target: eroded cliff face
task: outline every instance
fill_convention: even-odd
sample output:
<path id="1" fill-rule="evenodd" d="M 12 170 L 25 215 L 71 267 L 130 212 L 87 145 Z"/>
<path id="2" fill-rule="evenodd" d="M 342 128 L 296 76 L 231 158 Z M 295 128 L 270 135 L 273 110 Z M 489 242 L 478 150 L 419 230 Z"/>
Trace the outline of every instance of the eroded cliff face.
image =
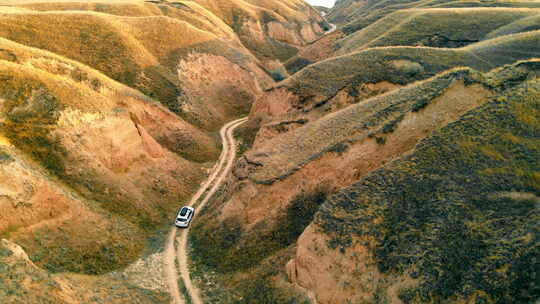
<path id="1" fill-rule="evenodd" d="M 402 114 L 386 114 L 389 125 L 397 124 L 391 130 L 379 131 L 385 128 L 381 120 L 372 122 L 380 128 L 377 134 L 377 127 L 356 131 L 354 125 L 368 124 L 369 117 L 375 118 L 383 113 L 377 112 L 376 108 L 384 109 L 382 100 L 396 100 L 398 95 L 387 95 L 379 99 L 342 110 L 325 117 L 314 123 L 290 122 L 296 126 L 288 128 L 288 133 L 275 132 L 269 135 L 270 127 L 265 127 L 258 132 L 253 149 L 241 157 L 233 174 L 236 185 L 231 197 L 224 205 L 220 218 L 238 216 L 246 221 L 247 227 L 253 227 L 259 221 L 271 221 L 279 215 L 282 209 L 287 209 L 295 196 L 304 193 L 312 193 L 320 184 L 330 189 L 341 189 L 397 157 L 413 149 L 419 141 L 441 127 L 455 120 L 468 111 L 487 101 L 487 97 L 493 94 L 480 85 L 465 86 L 460 80 L 450 83 L 431 101 L 431 105 L 419 113 L 413 112 Z M 414 95 L 419 96 L 424 93 L 417 91 Z M 276 124 L 275 129 L 280 129 Z"/>
<path id="2" fill-rule="evenodd" d="M 2 208 L 1 223 L 2 238 L 6 238 L 24 247 L 34 262 L 40 265 L 49 271 L 98 272 L 109 271 L 120 265 L 126 265 L 141 254 L 143 235 L 137 226 L 116 215 L 112 216 L 96 204 L 91 204 L 83 197 L 58 181 L 12 146 L 1 146 L 2 164 L 0 171 L 2 195 L 0 201 L 0 207 Z M 86 257 L 84 264 L 80 259 Z M 103 255 L 104 250 L 110 254 Z M 59 247 L 59 241 L 64 244 Z"/>
<path id="3" fill-rule="evenodd" d="M 511 86 L 518 86 L 521 82 L 513 82 L 509 79 L 534 79 L 538 74 L 538 64 L 534 61 L 521 63 L 488 73 L 481 73 L 468 69 L 457 69 L 397 90 L 392 85 L 382 84 L 368 88 L 371 92 L 381 89 L 390 91 L 355 103 L 347 92 L 337 94 L 331 102 L 336 108 L 330 114 L 302 112 L 301 118 L 312 118 L 304 122 L 293 115 L 300 111 L 290 105 L 299 104 L 298 98 L 285 88 L 276 88 L 267 92 L 254 106 L 253 121 L 267 121 L 258 132 L 253 146 L 240 157 L 227 183 L 214 203 L 214 208 L 201 216 L 208 223 L 195 226 L 195 247 L 202 250 L 221 244 L 219 254 L 235 262 L 239 272 L 249 277 L 264 276 L 270 283 L 259 284 L 287 289 L 291 283 L 298 286 L 319 303 L 375 302 L 382 298 L 394 303 L 402 303 L 416 291 L 419 299 L 425 299 L 418 287 L 429 289 L 424 281 L 412 272 L 389 271 L 381 265 L 386 263 L 387 257 L 382 255 L 380 244 L 386 242 L 376 233 L 353 232 L 362 225 L 365 216 L 369 219 L 365 225 L 381 225 L 385 215 L 370 219 L 372 212 L 380 212 L 361 201 L 353 203 L 357 197 L 369 197 L 369 192 L 360 195 L 357 189 L 351 186 L 367 179 L 402 159 L 413 159 L 418 148 L 444 130 L 460 129 L 456 125 L 466 118 L 474 120 L 475 111 L 494 101 L 494 97 L 512 92 Z M 276 261 L 274 266 L 287 273 L 289 283 L 281 281 L 280 276 L 260 270 L 266 260 Z M 348 212 L 348 202 L 363 210 L 362 217 L 354 217 Z M 288 255 L 283 251 L 295 248 L 294 258 L 284 265 L 279 262 Z M 204 254 L 202 255 L 230 272 L 228 264 L 222 265 Z M 281 124 L 268 123 L 270 117 L 279 117 Z M 377 189 L 383 189 L 388 181 L 377 181 Z M 382 193 L 377 199 L 390 205 Z M 393 225 L 400 225 L 399 218 L 395 218 Z M 234 259 L 241 252 L 242 260 Z M 399 187 L 399 181 L 395 181 L 394 186 Z M 331 194 L 340 195 L 336 199 Z"/>
<path id="4" fill-rule="evenodd" d="M 511 152 L 503 148 L 509 143 L 504 139 L 498 140 L 502 134 L 518 134 L 526 129 L 533 134 L 538 133 L 538 124 L 528 120 L 539 113 L 535 110 L 526 115 L 523 108 L 536 107 L 535 97 L 538 93 L 538 76 L 499 93 L 498 97 L 479 107 L 421 141 L 416 149 L 369 173 L 351 186 L 344 189 L 324 203 L 314 221 L 302 234 L 298 240 L 295 258 L 286 265 L 290 280 L 314 292 L 319 303 L 341 303 L 382 300 L 394 303 L 413 303 L 444 299 L 465 302 L 477 299 L 495 303 L 511 298 L 524 303 L 537 298 L 536 283 L 526 284 L 530 269 L 538 269 L 538 263 L 529 258 L 537 253 L 538 224 L 532 222 L 538 215 L 537 205 L 540 200 L 534 192 L 538 185 L 528 179 L 510 178 L 501 183 L 502 175 L 493 176 L 490 170 L 505 170 L 505 176 L 513 176 L 519 171 L 529 167 L 528 161 L 518 161 L 522 156 L 536 153 L 529 149 Z M 496 228 L 488 224 L 483 228 L 486 234 L 476 234 L 475 226 L 489 219 L 505 219 L 505 224 Z M 490 242 L 502 236 L 519 239 L 524 236 L 527 240 L 515 242 L 510 248 L 501 249 L 499 241 Z M 504 259 L 504 267 L 492 263 L 489 257 Z M 493 277 L 492 282 L 478 283 L 479 277 Z M 513 143 L 525 143 L 528 139 L 515 137 Z M 524 208 L 516 211 L 516 204 Z M 505 153 L 504 157 L 498 158 L 499 153 Z M 515 249 L 523 253 L 516 256 Z M 459 215 L 463 211 L 470 215 Z"/>
<path id="5" fill-rule="evenodd" d="M 271 78 L 253 63 L 249 62 L 244 58 L 244 63 L 249 69 L 245 68 L 239 64 L 235 64 L 220 56 L 198 53 L 200 54 L 192 54 L 179 62 L 178 72 L 183 81 L 183 94 L 178 97 L 181 112 L 188 113 L 187 119 L 207 130 L 216 130 L 226 122 L 248 112 L 252 104 L 262 93 L 261 84 L 271 83 Z"/>
<path id="6" fill-rule="evenodd" d="M 87 273 L 103 273 L 126 265 L 138 257 L 143 247 L 146 233 L 162 221 L 163 215 L 176 209 L 178 200 L 189 196 L 204 176 L 204 167 L 199 163 L 215 159 L 218 153 L 217 143 L 207 134 L 186 122 L 158 103 L 86 66 L 53 54 L 3 40 L 2 48 L 11 55 L 12 61 L 1 61 L 0 116 L 2 144 L 2 234 L 23 246 L 37 264 L 53 272 L 69 271 Z"/>

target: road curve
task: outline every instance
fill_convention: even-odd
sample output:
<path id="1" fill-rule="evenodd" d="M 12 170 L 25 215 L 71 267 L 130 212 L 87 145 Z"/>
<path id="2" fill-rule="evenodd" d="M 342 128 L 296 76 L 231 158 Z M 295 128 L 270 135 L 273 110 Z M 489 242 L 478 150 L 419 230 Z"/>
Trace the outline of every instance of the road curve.
<path id="1" fill-rule="evenodd" d="M 172 299 L 172 304 L 186 304 L 186 301 L 180 293 L 178 281 L 179 278 L 176 265 L 175 265 L 178 260 L 178 269 L 183 283 L 191 298 L 193 304 L 203 304 L 198 288 L 193 285 L 189 273 L 188 265 L 187 238 L 190 228 L 182 229 L 179 236 L 176 239 L 178 243 L 176 250 L 174 245 L 177 234 L 179 228 L 173 227 L 169 233 L 165 247 L 164 256 L 165 274 Z M 220 133 L 222 139 L 223 147 L 218 163 L 214 168 L 210 176 L 201 186 L 189 202 L 189 206 L 194 206 L 200 210 L 217 190 L 232 167 L 236 153 L 236 147 L 233 135 L 234 129 L 246 121 L 248 118 L 242 118 L 228 123 L 221 128 Z M 206 193 L 204 192 L 211 186 L 211 189 Z M 202 196 L 202 201 L 198 203 Z"/>

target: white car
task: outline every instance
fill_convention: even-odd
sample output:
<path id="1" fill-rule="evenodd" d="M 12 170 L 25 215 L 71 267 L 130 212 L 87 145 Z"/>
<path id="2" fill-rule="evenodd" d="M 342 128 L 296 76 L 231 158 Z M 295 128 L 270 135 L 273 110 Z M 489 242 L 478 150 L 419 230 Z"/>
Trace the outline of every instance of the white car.
<path id="1" fill-rule="evenodd" d="M 175 221 L 175 225 L 178 227 L 183 228 L 188 227 L 193 217 L 195 212 L 194 208 L 187 206 L 183 206 L 178 212 Z"/>

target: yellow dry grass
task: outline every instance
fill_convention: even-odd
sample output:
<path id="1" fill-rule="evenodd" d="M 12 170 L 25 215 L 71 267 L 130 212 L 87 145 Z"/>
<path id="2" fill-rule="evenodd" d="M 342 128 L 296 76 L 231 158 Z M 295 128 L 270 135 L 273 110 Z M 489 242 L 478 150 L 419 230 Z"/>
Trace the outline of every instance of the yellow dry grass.
<path id="1" fill-rule="evenodd" d="M 192 25 L 202 30 L 215 34 L 215 35 L 228 40 L 238 40 L 238 38 L 230 26 L 228 25 L 221 19 L 206 8 L 198 3 L 193 1 L 184 1 L 180 4 L 186 7 L 186 9 L 170 10 L 163 10 L 161 11 L 163 15 L 183 21 L 187 22 Z"/>
<path id="2" fill-rule="evenodd" d="M 44 84 L 60 98 L 60 102 L 67 106 L 77 109 L 83 109 L 87 111 L 98 111 L 105 112 L 111 110 L 113 106 L 113 101 L 112 97 L 122 91 L 129 92 L 134 96 L 144 97 L 143 95 L 118 83 L 102 74 L 75 61 L 38 49 L 24 46 L 20 44 L 1 38 L 0 39 L 0 47 L 3 51 L 8 52 L 13 55 L 16 61 L 12 62 L 4 60 L 0 60 L 0 69 L 3 73 L 8 74 L 14 79 L 25 79 L 32 78 L 39 82 Z M 99 92 L 90 89 L 92 83 L 99 86 Z M 73 95 L 76 90 L 79 95 Z"/>
<path id="3" fill-rule="evenodd" d="M 90 12 L 54 12 L 36 13 L 23 13 L 0 15 L 0 36 L 22 44 L 46 50 L 89 65 L 120 81 L 125 82 L 129 80 L 128 72 L 134 73 L 134 70 L 138 67 L 157 65 L 157 60 L 133 37 L 124 32 L 128 25 L 123 24 L 114 16 Z"/>
<path id="4" fill-rule="evenodd" d="M 146 16 L 160 14 L 160 10 L 155 6 L 151 5 L 147 5 L 142 1 L 91 1 L 87 2 L 73 1 L 58 2 L 54 1 L 55 2 L 41 2 L 17 4 L 21 7 L 39 11 L 71 10 L 88 11 L 95 11 L 114 15 L 129 16 Z"/>
<path id="5" fill-rule="evenodd" d="M 215 35 L 197 28 L 186 22 L 171 18 L 158 16 L 151 17 L 125 18 L 120 21 L 124 26 L 124 32 L 130 34 L 142 44 L 144 48 L 150 52 L 156 58 L 164 58 L 168 56 L 173 52 L 179 49 L 188 47 L 217 39 Z"/>
<path id="6" fill-rule="evenodd" d="M 93 11 L 112 15 L 132 17 L 166 16 L 187 22 L 203 30 L 211 32 L 221 37 L 233 38 L 233 30 L 220 19 L 198 3 L 193 1 L 183 1 L 164 2 L 157 4 L 137 0 L 115 1 L 87 1 L 83 2 L 75 0 L 76 1 L 30 1 L 16 2 L 6 1 L 12 5 L 38 11 Z"/>
<path id="7" fill-rule="evenodd" d="M 524 8 L 432 8 L 428 9 L 422 8 L 420 9 L 412 9 L 400 10 L 385 17 L 365 28 L 346 37 L 340 42 L 341 48 L 338 53 L 343 54 L 353 51 L 374 47 L 404 45 L 413 45 L 426 43 L 426 37 L 435 36 L 444 37 L 453 42 L 471 43 L 477 41 L 495 37 L 499 34 L 504 34 L 526 30 L 527 25 L 532 25 L 538 18 L 528 19 L 540 15 L 540 9 Z"/>
<path id="8" fill-rule="evenodd" d="M 304 1 L 294 0 L 245 0 L 249 3 L 275 13 L 281 16 L 290 21 L 307 21 L 308 19 L 304 11 L 310 9 Z M 298 9 L 302 7 L 302 10 Z"/>
<path id="9" fill-rule="evenodd" d="M 21 45 L 5 39 L 0 38 L 0 49 L 13 61 L 8 61 L 0 55 L 0 74 L 11 80 L 0 82 L 0 89 L 6 92 L 21 90 L 27 82 L 37 83 L 47 88 L 63 107 L 81 111 L 83 113 L 102 113 L 109 114 L 119 107 L 139 109 L 145 104 L 150 106 L 148 98 L 136 90 L 121 84 L 95 70 L 77 62 L 49 52 Z M 184 156 L 209 155 L 217 152 L 212 139 L 206 134 L 179 118 L 172 122 L 175 128 L 180 128 L 185 140 L 195 143 L 174 151 L 180 153 Z M 171 119 L 174 115 L 166 112 L 164 108 L 154 110 L 152 115 L 163 115 Z M 157 102 L 150 107 L 159 107 Z M 162 137 L 167 135 L 161 133 Z M 197 149 L 204 149 L 198 152 Z"/>
<path id="10" fill-rule="evenodd" d="M 234 23 L 236 19 L 234 18 L 240 18 L 243 16 L 250 18 L 257 18 L 257 7 L 250 4 L 242 0 L 200 0 L 196 2 L 204 7 L 218 17 L 223 20 L 230 25 Z M 193 1 L 185 1 L 189 3 Z"/>
<path id="11" fill-rule="evenodd" d="M 155 98 L 168 105 L 175 103 L 179 89 L 179 81 L 177 73 L 178 54 L 187 54 L 191 48 L 221 39 L 216 35 L 179 19 L 186 14 L 176 14 L 178 18 L 159 15 L 154 16 L 128 17 L 112 15 L 88 11 L 62 11 L 30 12 L 18 11 L 0 15 L 0 36 L 18 43 L 48 51 L 85 64 L 124 84 L 137 89 Z M 189 13 L 193 20 L 200 20 L 204 27 L 209 28 L 214 24 L 218 24 L 213 32 L 228 40 L 232 40 L 240 52 L 246 52 L 235 39 L 234 32 L 221 22 L 200 15 L 207 14 L 200 6 L 193 5 L 198 8 L 197 13 Z"/>
<path id="12" fill-rule="evenodd" d="M 5 146 L 10 147 L 11 145 L 11 144 L 8 138 L 5 137 L 0 135 L 0 146 Z"/>

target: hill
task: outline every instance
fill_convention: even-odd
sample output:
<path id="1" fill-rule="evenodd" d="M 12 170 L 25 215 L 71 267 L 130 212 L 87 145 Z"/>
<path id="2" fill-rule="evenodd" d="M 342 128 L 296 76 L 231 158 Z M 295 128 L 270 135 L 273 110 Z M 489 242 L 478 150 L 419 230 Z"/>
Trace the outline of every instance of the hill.
<path id="1" fill-rule="evenodd" d="M 348 222 L 339 218 L 341 228 L 329 237 L 321 236 L 320 228 L 311 228 L 320 222 L 329 223 L 321 227 L 330 227 L 336 223 L 330 220 L 338 216 L 347 218 L 347 211 L 322 209 L 310 224 L 319 206 L 340 189 L 392 163 L 396 159 L 415 153 L 418 143 L 435 136 L 439 130 L 452 129 L 457 122 L 501 96 L 509 94 L 527 78 L 535 79 L 539 73 L 537 60 L 521 63 L 488 73 L 480 73 L 470 69 L 461 68 L 446 72 L 424 81 L 349 106 L 316 120 L 305 123 L 290 131 L 260 142 L 242 156 L 221 195 L 211 206 L 202 211 L 204 220 L 196 224 L 192 241 L 199 263 L 211 269 L 225 274 L 221 283 L 224 287 L 239 286 L 237 294 L 254 302 L 286 303 L 292 298 L 301 298 L 293 285 L 282 279 L 286 262 L 297 244 L 295 263 L 291 262 L 287 268 L 289 279 L 313 292 L 320 303 L 345 303 L 349 300 L 374 300 L 376 290 L 365 291 L 370 297 L 360 298 L 363 281 L 357 280 L 361 276 L 349 277 L 354 268 L 339 250 L 342 243 L 333 244 L 331 240 L 340 237 L 345 239 L 351 236 L 356 223 L 356 218 Z M 355 254 L 361 256 L 357 245 L 351 245 L 347 255 Z M 339 286 L 339 296 L 329 291 L 331 286 Z M 384 280 L 397 284 L 392 276 Z M 381 292 L 388 292 L 385 284 Z M 336 269 L 329 264 L 339 265 Z M 531 116 L 526 121 L 534 121 Z"/>
<path id="2" fill-rule="evenodd" d="M 52 272 L 68 271 L 88 273 L 100 273 L 123 267 L 138 257 L 144 245 L 144 239 L 163 219 L 166 214 L 176 209 L 177 201 L 191 194 L 203 177 L 203 166 L 199 162 L 215 159 L 219 149 L 212 137 L 187 123 L 156 102 L 135 90 L 122 85 L 86 66 L 50 53 L 0 39 L 1 50 L 0 73 L 2 80 L 0 91 L 2 106 L 0 113 L 2 147 L 2 213 L 4 217 L 0 230 L 3 236 L 22 245 L 34 262 Z M 87 229 L 99 222 L 98 227 Z"/>
<path id="3" fill-rule="evenodd" d="M 537 1 L 485 0 L 340 0 L 325 16 L 302 0 L 199 0 L 195 1 L 91 0 L 0 0 L 0 273 L 0 303 L 170 303 L 170 281 L 192 291 L 184 270 L 178 283 L 168 256 L 189 257 L 188 275 L 206 303 L 532 303 L 540 299 L 540 285 L 538 281 L 540 178 L 539 173 L 540 69 L 540 7 Z M 236 162 L 207 205 L 198 209 L 185 249 L 163 250 L 172 215 L 185 204 L 212 170 L 221 150 L 217 131 L 224 123 L 249 114 L 249 120 L 233 134 L 239 144 Z"/>
<path id="4" fill-rule="evenodd" d="M 537 57 L 540 34 L 539 31 L 528 32 L 504 36 L 472 44 L 466 47 L 452 49 L 446 48 L 418 47 L 399 46 L 371 48 L 365 50 L 327 59 L 308 66 L 265 92 L 254 104 L 250 115 L 253 120 L 258 120 L 261 130 L 258 134 L 255 143 L 264 141 L 322 117 L 351 104 L 359 103 L 370 97 L 384 93 L 408 84 L 431 77 L 443 71 L 456 67 L 464 66 L 484 71 L 520 60 Z M 527 50 L 517 52 L 512 50 Z M 322 83 L 319 79 L 326 79 Z"/>
<path id="5" fill-rule="evenodd" d="M 350 34 L 362 29 L 370 25 L 392 13 L 408 9 L 443 8 L 479 8 L 484 7 L 495 8 L 499 7 L 504 8 L 540 8 L 539 2 L 525 0 L 521 1 L 504 0 L 488 1 L 475 0 L 469 1 L 441 0 L 413 0 L 391 1 L 382 0 L 368 1 L 356 1 L 345 0 L 337 2 L 335 6 L 328 15 L 328 19 L 332 22 L 342 25 L 345 33 Z"/>
<path id="6" fill-rule="evenodd" d="M 26 45 L 46 50 L 86 64 L 99 70 L 108 76 L 159 100 L 172 111 L 189 121 L 205 129 L 214 129 L 230 117 L 222 113 L 234 111 L 234 107 L 224 107 L 232 102 L 236 106 L 246 108 L 258 91 L 250 91 L 243 93 L 249 98 L 230 101 L 217 100 L 223 107 L 207 116 L 199 117 L 203 112 L 197 103 L 180 105 L 177 98 L 181 94 L 189 101 L 199 98 L 191 94 L 190 83 L 183 84 L 178 73 L 178 62 L 191 53 L 213 54 L 225 57 L 228 69 L 238 65 L 246 70 L 239 70 L 240 78 L 251 80 L 244 86 L 253 88 L 255 80 L 251 75 L 259 76 L 263 85 L 269 78 L 258 66 L 248 51 L 225 42 L 210 32 L 198 29 L 187 22 L 164 16 L 132 17 L 123 17 L 99 13 L 75 11 L 55 12 L 35 12 L 11 14 L 4 14 L 0 19 L 2 26 L 0 36 Z M 215 84 L 207 89 L 215 91 L 224 89 L 220 85 L 231 86 L 234 84 Z M 28 31 L 27 28 L 40 28 L 40 31 Z M 186 74 L 201 72 L 191 71 L 180 71 Z M 181 31 L 184 35 L 174 35 Z"/>
<path id="7" fill-rule="evenodd" d="M 539 181 L 538 176 L 538 128 L 540 88 L 537 77 L 507 91 L 421 142 L 411 154 L 403 156 L 365 177 L 326 201 L 311 224 L 299 239 L 295 261 L 289 264 L 293 280 L 315 292 L 320 303 L 332 303 L 350 301 L 397 301 L 405 303 L 480 301 L 487 303 L 532 303 L 538 299 L 540 290 L 535 274 L 540 268 L 534 257 L 538 256 Z M 340 287 L 337 293 L 328 293 L 328 281 Z M 314 256 L 318 263 L 310 262 Z"/>
<path id="8" fill-rule="evenodd" d="M 367 27 L 348 36 L 339 43 L 337 55 L 372 47 L 393 46 L 413 46 L 418 45 L 423 46 L 452 48 L 461 47 L 490 38 L 497 38 L 497 33 L 501 35 L 533 30 L 535 21 L 540 14 L 540 10 L 532 9 L 498 8 L 456 8 L 452 9 L 421 9 L 401 10 L 391 14 Z M 498 31 L 499 27 L 504 29 Z M 509 27 L 505 31 L 504 27 Z"/>

